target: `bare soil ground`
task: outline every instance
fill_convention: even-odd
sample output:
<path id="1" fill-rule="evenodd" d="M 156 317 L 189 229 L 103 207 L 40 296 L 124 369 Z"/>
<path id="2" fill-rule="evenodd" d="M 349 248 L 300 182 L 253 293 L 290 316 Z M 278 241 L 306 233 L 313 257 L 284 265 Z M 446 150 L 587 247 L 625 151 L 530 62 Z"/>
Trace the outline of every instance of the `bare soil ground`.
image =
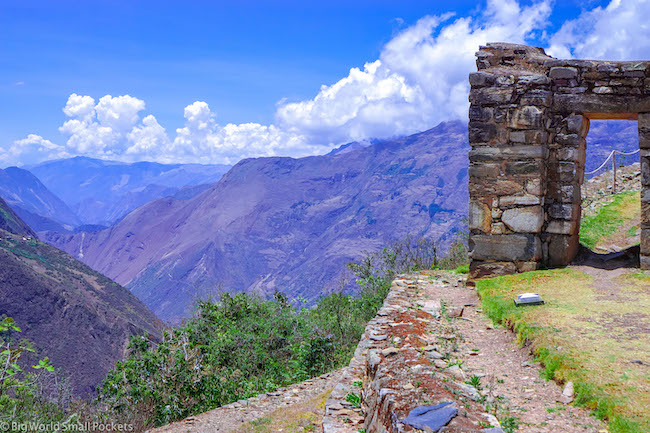
<path id="1" fill-rule="evenodd" d="M 480 382 L 487 399 L 488 410 L 494 412 L 503 425 L 518 426 L 514 431 L 526 433 L 559 432 L 603 432 L 608 430 L 602 422 L 590 416 L 587 410 L 558 402 L 562 394 L 562 387 L 554 382 L 542 379 L 541 375 L 542 367 L 532 359 L 530 347 L 521 347 L 510 330 L 495 325 L 482 313 L 480 301 L 474 289 L 461 286 L 446 285 L 443 290 L 433 285 L 425 291 L 423 296 L 440 299 L 451 308 L 464 307 L 462 316 L 451 320 L 461 338 L 456 356 L 462 363 L 462 368 L 468 380 L 475 375 L 481 377 Z"/>

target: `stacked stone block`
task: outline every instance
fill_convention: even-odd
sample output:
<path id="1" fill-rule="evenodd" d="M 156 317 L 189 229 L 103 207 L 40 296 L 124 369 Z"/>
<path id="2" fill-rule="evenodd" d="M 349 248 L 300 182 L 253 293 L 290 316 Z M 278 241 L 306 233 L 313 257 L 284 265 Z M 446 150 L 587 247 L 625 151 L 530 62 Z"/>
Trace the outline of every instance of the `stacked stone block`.
<path id="1" fill-rule="evenodd" d="M 469 140 L 470 144 L 469 193 L 471 274 L 474 278 L 537 269 L 540 265 L 559 266 L 568 264 L 577 253 L 581 205 L 580 189 L 584 175 L 586 139 L 590 119 L 639 119 L 642 150 L 646 141 L 648 154 L 642 154 L 642 166 L 645 158 L 650 158 L 648 119 L 644 113 L 650 113 L 650 62 L 603 62 L 579 60 L 557 60 L 546 55 L 542 49 L 512 44 L 488 44 L 477 53 L 478 72 L 470 74 Z M 650 240 L 643 242 L 650 234 L 650 220 L 644 220 L 642 235 L 642 266 L 650 266 Z M 650 192 L 644 198 L 644 219 L 650 209 Z M 646 164 L 646 185 L 650 184 L 650 159 Z"/>
<path id="2" fill-rule="evenodd" d="M 641 197 L 641 240 L 640 263 L 642 269 L 650 269 L 650 112 L 638 114 L 638 120 L 639 138 L 642 188 Z"/>

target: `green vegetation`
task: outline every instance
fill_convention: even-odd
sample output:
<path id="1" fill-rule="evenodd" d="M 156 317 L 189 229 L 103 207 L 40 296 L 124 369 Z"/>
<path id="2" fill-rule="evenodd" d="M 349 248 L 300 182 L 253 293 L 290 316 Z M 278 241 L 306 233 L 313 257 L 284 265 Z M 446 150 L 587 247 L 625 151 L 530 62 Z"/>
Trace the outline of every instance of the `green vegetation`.
<path id="1" fill-rule="evenodd" d="M 53 420 L 58 421 L 64 419 L 64 414 L 56 403 L 47 398 L 46 388 L 54 370 L 47 358 L 36 360 L 36 364 L 25 366 L 24 358 L 29 357 L 34 351 L 27 341 L 17 341 L 17 336 L 21 331 L 12 318 L 6 316 L 0 323 L 0 421 L 21 423 L 30 422 L 49 421 Z"/>
<path id="2" fill-rule="evenodd" d="M 650 380 L 646 369 L 636 367 L 633 361 L 646 358 L 650 336 L 643 324 L 645 315 L 650 307 L 650 278 L 640 272 L 624 275 L 613 281 L 607 296 L 603 296 L 602 290 L 595 287 L 593 278 L 579 271 L 567 269 L 538 271 L 477 281 L 477 287 L 485 313 L 496 322 L 512 328 L 522 344 L 531 344 L 538 361 L 544 364 L 543 378 L 563 382 L 573 380 L 577 404 L 591 409 L 596 416 L 608 422 L 611 433 L 637 433 L 650 431 L 650 414 L 646 411 L 650 401 Z M 543 306 L 516 307 L 512 301 L 517 294 L 531 291 L 539 293 L 546 302 Z"/>
<path id="3" fill-rule="evenodd" d="M 436 244 L 431 241 L 409 238 L 347 266 L 356 277 L 359 288 L 358 297 L 336 292 L 324 297 L 312 308 L 292 304 L 284 295 L 277 293 L 271 301 L 247 294 L 225 294 L 216 302 L 206 301 L 198 303 L 195 315 L 182 326 L 167 331 L 161 342 L 155 344 L 144 337 L 132 338 L 128 358 L 108 374 L 101 391 L 100 401 L 127 419 L 145 418 L 149 425 L 160 425 L 225 404 L 307 379 L 345 365 L 349 362 L 367 322 L 373 317 L 381 306 L 396 273 L 430 268 L 438 260 Z"/>
<path id="4" fill-rule="evenodd" d="M 357 296 L 352 296 L 342 291 L 324 296 L 314 306 L 307 306 L 300 299 L 292 301 L 279 292 L 270 300 L 253 295 L 224 293 L 217 301 L 205 300 L 197 303 L 194 315 L 180 326 L 168 329 L 159 342 L 145 336 L 135 337 L 129 342 L 127 358 L 110 371 L 100 388 L 98 398 L 92 401 L 73 401 L 68 397 L 60 399 L 68 391 L 48 389 L 46 393 L 40 384 L 44 380 L 31 381 L 31 376 L 17 370 L 12 379 L 23 385 L 2 389 L 0 420 L 37 420 L 36 412 L 51 420 L 71 422 L 109 422 L 130 423 L 137 431 L 160 425 L 316 376 L 348 364 L 366 324 L 382 305 L 395 274 L 442 266 L 462 272 L 466 271 L 467 249 L 461 236 L 453 244 L 446 257 L 439 257 L 438 245 L 432 241 L 410 237 L 347 265 L 358 285 Z M 65 264 L 66 256 L 51 255 L 39 244 L 0 239 L 0 247 L 24 258 L 43 262 L 44 271 L 62 278 L 56 271 Z M 56 372 L 50 372 L 50 364 L 37 364 L 35 368 L 41 378 L 51 375 L 57 381 Z M 256 429 L 266 432 L 267 426 L 261 420 Z M 355 405 L 359 395 L 352 393 L 348 396 Z M 307 430 L 314 423 L 301 420 Z"/>
<path id="5" fill-rule="evenodd" d="M 626 222 L 638 217 L 640 213 L 640 197 L 639 192 L 624 192 L 616 195 L 612 202 L 602 207 L 595 215 L 585 216 L 581 222 L 580 233 L 580 243 L 590 249 L 594 249 L 597 245 L 617 232 Z"/>

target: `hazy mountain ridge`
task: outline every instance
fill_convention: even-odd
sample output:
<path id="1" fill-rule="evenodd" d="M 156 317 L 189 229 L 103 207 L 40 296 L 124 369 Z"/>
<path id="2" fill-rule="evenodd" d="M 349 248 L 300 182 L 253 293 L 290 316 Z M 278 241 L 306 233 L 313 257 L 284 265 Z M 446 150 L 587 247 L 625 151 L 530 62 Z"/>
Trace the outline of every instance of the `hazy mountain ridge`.
<path id="1" fill-rule="evenodd" d="M 177 164 L 163 164 L 151 162 L 126 163 L 100 160 L 84 157 L 76 157 L 68 159 L 49 161 L 28 167 L 52 192 L 60 197 L 79 217 L 82 223 L 87 224 L 110 225 L 118 221 L 131 211 L 151 201 L 162 197 L 173 196 L 183 188 L 217 182 L 230 167 L 225 165 Z M 197 190 L 187 189 L 183 191 L 185 195 Z"/>
<path id="2" fill-rule="evenodd" d="M 67 235 L 49 234 L 48 241 L 76 256 L 83 251 L 83 261 L 127 286 L 164 319 L 186 315 L 194 296 L 215 292 L 220 283 L 226 290 L 253 290 L 263 293 L 279 290 L 293 297 L 302 296 L 312 301 L 325 290 L 336 288 L 347 262 L 409 234 L 447 239 L 462 226 L 461 219 L 467 212 L 467 126 L 460 122 L 449 122 L 425 132 L 399 139 L 380 142 L 339 155 L 316 156 L 298 159 L 274 157 L 242 160 L 206 192 L 184 202 L 167 198 L 154 201 L 134 211 L 113 227 L 97 233 Z"/>
<path id="3" fill-rule="evenodd" d="M 54 194 L 35 176 L 30 171 L 15 167 L 9 167 L 4 170 L 0 169 L 0 195 L 14 210 L 24 220 L 36 231 L 47 230 L 71 230 L 81 222 L 75 214 L 59 197 Z"/>

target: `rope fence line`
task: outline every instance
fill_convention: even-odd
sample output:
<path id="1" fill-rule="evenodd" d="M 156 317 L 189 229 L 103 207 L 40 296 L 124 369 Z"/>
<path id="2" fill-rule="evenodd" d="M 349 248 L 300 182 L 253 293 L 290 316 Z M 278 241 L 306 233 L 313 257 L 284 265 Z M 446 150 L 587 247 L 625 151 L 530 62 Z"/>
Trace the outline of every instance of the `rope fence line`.
<path id="1" fill-rule="evenodd" d="M 617 155 L 628 156 L 633 155 L 640 152 L 639 148 L 638 150 L 631 152 L 623 152 L 616 150 L 612 150 L 606 160 L 596 169 L 590 172 L 586 172 L 585 175 L 590 175 L 596 173 L 606 165 L 608 161 Z"/>

